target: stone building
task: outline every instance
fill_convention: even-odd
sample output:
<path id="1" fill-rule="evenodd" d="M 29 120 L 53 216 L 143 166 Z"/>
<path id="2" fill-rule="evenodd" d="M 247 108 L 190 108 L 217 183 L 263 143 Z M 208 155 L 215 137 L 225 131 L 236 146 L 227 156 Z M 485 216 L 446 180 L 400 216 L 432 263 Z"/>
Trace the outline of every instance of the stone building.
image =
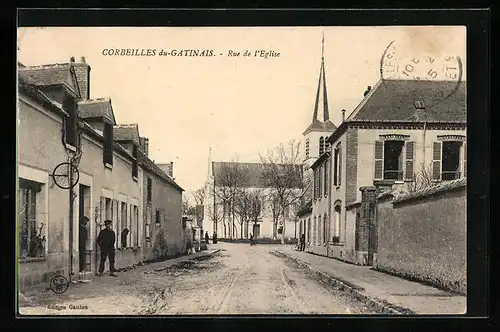
<path id="1" fill-rule="evenodd" d="M 371 265 L 376 251 L 376 225 L 369 225 L 371 207 L 362 205 L 363 197 L 373 196 L 397 186 L 404 190 L 436 182 L 452 180 L 463 177 L 466 172 L 466 82 L 390 80 L 378 82 L 373 88 L 367 89 L 361 102 L 333 133 L 328 139 L 331 149 L 320 156 L 312 166 L 314 173 L 314 190 L 312 220 L 306 227 L 313 230 L 308 238 L 308 251 L 365 265 Z M 448 96 L 440 99 L 435 96 Z"/>
<path id="2" fill-rule="evenodd" d="M 18 105 L 19 145 L 19 259 L 20 283 L 24 285 L 47 281 L 50 276 L 58 273 L 76 279 L 79 271 L 96 272 L 99 259 L 99 251 L 95 243 L 98 232 L 103 227 L 105 219 L 111 219 L 116 236 L 116 267 L 130 266 L 143 260 L 150 250 L 144 235 L 143 210 L 148 175 L 153 173 L 164 177 L 164 194 L 158 196 L 158 204 L 169 211 L 164 217 L 167 236 L 170 251 L 178 252 L 183 248 L 179 240 L 181 188 L 158 168 L 141 152 L 137 125 L 117 125 L 111 98 L 90 98 L 90 66 L 82 59 L 82 63 L 75 63 L 73 57 L 69 63 L 34 66 L 19 66 L 19 101 Z M 79 220 L 84 216 L 89 218 L 85 255 L 79 254 Z M 138 133 L 130 138 L 129 132 Z M 73 177 L 73 186 L 68 185 Z"/>
<path id="3" fill-rule="evenodd" d="M 265 182 L 263 177 L 266 170 L 265 166 L 261 163 L 226 162 L 210 162 L 209 178 L 205 190 L 203 229 L 211 235 L 216 231 L 218 238 L 248 238 L 251 233 L 257 238 L 280 238 L 283 228 L 285 238 L 292 239 L 298 237 L 298 220 L 295 215 L 295 205 L 287 207 L 284 212 L 285 225 L 274 221 L 279 212 L 279 205 L 270 198 L 272 190 Z M 253 203 L 249 201 L 246 211 L 253 216 L 248 216 L 251 221 L 239 223 L 241 215 L 235 212 L 234 229 L 231 214 L 231 206 L 228 199 L 224 205 L 225 193 L 224 176 L 232 173 L 240 173 L 243 179 L 234 190 L 240 193 L 244 192 L 250 198 L 257 198 Z M 302 184 L 298 175 L 292 189 L 295 192 L 300 193 Z M 227 189 L 228 194 L 231 189 Z"/>

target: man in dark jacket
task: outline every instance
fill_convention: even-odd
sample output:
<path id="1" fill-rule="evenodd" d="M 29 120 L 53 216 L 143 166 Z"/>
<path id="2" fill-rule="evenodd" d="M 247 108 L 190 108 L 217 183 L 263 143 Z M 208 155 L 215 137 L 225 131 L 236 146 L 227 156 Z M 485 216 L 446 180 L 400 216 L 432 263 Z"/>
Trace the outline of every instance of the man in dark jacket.
<path id="1" fill-rule="evenodd" d="M 207 230 L 205 233 L 205 241 L 208 246 L 209 243 L 209 236 Z"/>
<path id="2" fill-rule="evenodd" d="M 105 263 L 107 257 L 109 258 L 110 276 L 117 276 L 114 272 L 116 271 L 114 266 L 115 260 L 115 238 L 116 240 L 115 232 L 111 229 L 112 221 L 110 220 L 105 220 L 105 229 L 101 230 L 97 238 L 97 243 L 101 251 L 99 271 L 98 276 L 102 276 L 104 271 Z"/>
<path id="3" fill-rule="evenodd" d="M 85 271 L 86 255 L 86 243 L 88 238 L 88 234 L 87 225 L 89 221 L 88 217 L 84 216 L 83 216 L 80 221 L 79 234 L 79 271 L 81 272 Z"/>

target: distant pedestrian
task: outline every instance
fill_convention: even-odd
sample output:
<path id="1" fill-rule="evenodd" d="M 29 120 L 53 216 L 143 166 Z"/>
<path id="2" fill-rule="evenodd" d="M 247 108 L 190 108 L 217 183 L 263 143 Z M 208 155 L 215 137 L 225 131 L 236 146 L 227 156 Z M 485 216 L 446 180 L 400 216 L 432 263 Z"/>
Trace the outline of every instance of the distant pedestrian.
<path id="1" fill-rule="evenodd" d="M 300 251 L 304 251 L 305 249 L 305 233 L 302 233 L 301 236 L 300 247 Z"/>
<path id="2" fill-rule="evenodd" d="M 209 244 L 209 236 L 207 230 L 205 233 L 205 240 L 206 244 Z"/>
<path id="3" fill-rule="evenodd" d="M 87 226 L 89 221 L 89 217 L 84 216 L 80 219 L 79 236 L 79 272 L 83 272 L 85 271 L 86 255 L 86 245 L 88 237 L 88 233 Z"/>
<path id="4" fill-rule="evenodd" d="M 111 220 L 105 220 L 105 229 L 101 230 L 97 238 L 97 243 L 99 246 L 101 252 L 100 261 L 99 271 L 98 276 L 102 276 L 104 270 L 106 258 L 109 258 L 110 276 L 116 277 L 115 270 L 115 242 L 116 238 L 115 233 L 111 228 L 112 222 Z"/>
<path id="5" fill-rule="evenodd" d="M 254 244 L 253 238 L 253 234 L 250 234 L 250 245 L 253 246 Z"/>

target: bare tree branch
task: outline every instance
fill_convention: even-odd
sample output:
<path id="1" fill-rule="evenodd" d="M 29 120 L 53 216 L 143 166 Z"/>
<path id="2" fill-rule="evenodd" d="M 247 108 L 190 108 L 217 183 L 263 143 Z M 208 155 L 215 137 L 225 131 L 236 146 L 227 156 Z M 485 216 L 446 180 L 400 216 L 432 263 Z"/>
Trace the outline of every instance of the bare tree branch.
<path id="1" fill-rule="evenodd" d="M 270 149 L 264 154 L 260 154 L 260 159 L 264 166 L 263 179 L 267 187 L 271 189 L 269 194 L 269 198 L 273 208 L 273 212 L 278 212 L 277 214 L 282 220 L 283 228 L 281 231 L 282 244 L 284 242 L 285 226 L 285 213 L 286 209 L 300 201 L 304 194 L 306 187 L 304 183 L 302 164 L 302 158 L 300 146 L 300 141 L 292 140 L 286 143 L 282 143 L 274 149 Z"/>

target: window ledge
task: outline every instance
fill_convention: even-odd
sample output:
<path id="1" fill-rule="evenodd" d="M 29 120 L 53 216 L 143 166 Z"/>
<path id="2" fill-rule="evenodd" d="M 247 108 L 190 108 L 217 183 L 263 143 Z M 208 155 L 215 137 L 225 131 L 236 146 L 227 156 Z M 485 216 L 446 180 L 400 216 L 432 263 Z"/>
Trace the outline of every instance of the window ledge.
<path id="1" fill-rule="evenodd" d="M 70 144 L 66 143 L 65 142 L 65 147 L 68 149 L 73 151 L 74 152 L 78 151 L 76 150 L 78 149 L 74 146 Z"/>
<path id="2" fill-rule="evenodd" d="M 28 257 L 24 258 L 19 258 L 19 263 L 26 263 L 37 262 L 41 262 L 46 260 L 46 257 Z"/>
<path id="3" fill-rule="evenodd" d="M 110 169 L 111 171 L 113 169 L 113 165 L 106 162 L 104 164 L 106 168 Z"/>
<path id="4" fill-rule="evenodd" d="M 345 242 L 330 242 L 327 244 L 334 246 L 345 246 Z"/>

